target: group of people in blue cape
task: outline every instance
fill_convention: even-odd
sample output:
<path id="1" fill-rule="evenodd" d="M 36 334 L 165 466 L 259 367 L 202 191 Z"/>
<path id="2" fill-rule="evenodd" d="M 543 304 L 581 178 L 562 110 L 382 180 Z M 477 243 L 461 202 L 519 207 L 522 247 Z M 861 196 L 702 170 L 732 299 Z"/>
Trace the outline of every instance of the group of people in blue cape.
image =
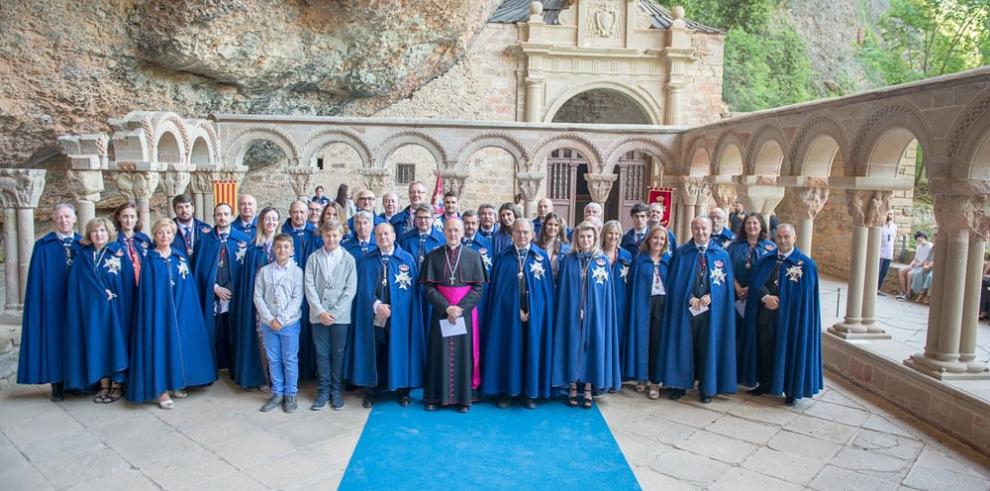
<path id="1" fill-rule="evenodd" d="M 18 383 L 52 385 L 52 400 L 62 400 L 65 390 L 93 395 L 94 403 L 113 403 L 121 398 L 169 409 L 191 389 L 211 385 L 223 369 L 238 386 L 271 392 L 261 410 L 296 411 L 300 379 L 317 379 L 311 410 L 342 409 L 347 385 L 360 389 L 364 408 L 388 392 L 404 407 L 411 403 L 410 389 L 422 388 L 426 410 L 452 406 L 465 413 L 482 397 L 493 397 L 500 408 L 516 401 L 533 409 L 538 400 L 561 396 L 570 407 L 592 408 L 599 394 L 621 390 L 624 382 L 655 400 L 664 392 L 673 400 L 694 389 L 703 403 L 745 385 L 753 395 L 783 395 L 786 403 L 815 395 L 822 387 L 818 282 L 814 260 L 795 248 L 795 228 L 781 223 L 772 238 L 760 213 L 746 213 L 733 233 L 721 209 L 691 220 L 691 236 L 682 246 L 662 224 L 664 209 L 658 203 L 631 207 L 633 227 L 624 233 L 618 220 L 601 221 L 603 208 L 593 203 L 584 208 L 584 219 L 570 230 L 549 199 L 539 201 L 539 216 L 531 222 L 513 202 L 460 212 L 457 194 L 446 193 L 442 215 L 424 202 L 425 187 L 417 181 L 409 186 L 409 206 L 399 211 L 396 194 L 386 193 L 384 212 L 375 215 L 374 193 L 362 189 L 352 216 L 336 202 L 294 201 L 285 220 L 273 206 L 259 211 L 254 197 L 243 193 L 236 206 L 216 204 L 211 225 L 195 218 L 193 201 L 185 194 L 172 199 L 173 218 L 157 219 L 146 236 L 135 205 L 124 204 L 109 218 L 92 218 L 78 235 L 72 205 L 56 205 L 52 218 L 55 231 L 39 239 L 34 248 L 26 288 Z"/>

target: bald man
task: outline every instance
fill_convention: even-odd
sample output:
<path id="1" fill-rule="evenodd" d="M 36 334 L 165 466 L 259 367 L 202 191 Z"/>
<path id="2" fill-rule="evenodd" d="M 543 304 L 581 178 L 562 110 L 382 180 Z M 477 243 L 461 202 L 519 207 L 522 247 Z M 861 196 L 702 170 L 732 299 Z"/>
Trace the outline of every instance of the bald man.
<path id="1" fill-rule="evenodd" d="M 232 222 L 231 227 L 253 239 L 255 235 L 257 227 L 256 219 L 257 207 L 257 202 L 256 198 L 249 194 L 243 194 L 239 196 L 238 204 L 239 216 Z"/>
<path id="2" fill-rule="evenodd" d="M 722 248 L 727 250 L 729 244 L 735 239 L 735 234 L 729 228 L 727 222 L 727 217 L 725 212 L 722 208 L 714 207 L 709 212 L 709 218 L 712 223 L 712 243 Z"/>

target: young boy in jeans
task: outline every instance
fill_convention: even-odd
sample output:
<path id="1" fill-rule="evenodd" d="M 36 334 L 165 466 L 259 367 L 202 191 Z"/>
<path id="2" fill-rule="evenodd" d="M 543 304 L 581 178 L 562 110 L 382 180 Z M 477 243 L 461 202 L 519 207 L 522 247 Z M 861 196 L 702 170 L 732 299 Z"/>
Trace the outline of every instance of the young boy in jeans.
<path id="1" fill-rule="evenodd" d="M 269 412 L 284 403 L 283 410 L 289 414 L 297 410 L 298 357 L 301 310 L 304 294 L 302 269 L 291 259 L 293 252 L 293 240 L 289 234 L 278 234 L 272 242 L 276 261 L 263 267 L 256 277 L 253 300 L 261 326 L 270 373 L 272 396 L 261 408 L 261 412 Z"/>

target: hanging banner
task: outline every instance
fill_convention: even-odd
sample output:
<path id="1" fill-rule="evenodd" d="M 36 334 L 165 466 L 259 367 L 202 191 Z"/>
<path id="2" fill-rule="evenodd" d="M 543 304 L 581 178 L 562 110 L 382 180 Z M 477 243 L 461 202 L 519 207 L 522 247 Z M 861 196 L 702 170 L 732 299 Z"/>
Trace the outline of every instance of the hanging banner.
<path id="1" fill-rule="evenodd" d="M 649 188 L 647 198 L 647 204 L 658 203 L 664 208 L 664 216 L 662 220 L 663 227 L 668 227 L 670 222 L 673 188 L 669 187 L 658 187 L 654 186 Z"/>
<path id="2" fill-rule="evenodd" d="M 213 181 L 214 193 L 214 205 L 221 203 L 226 203 L 231 206 L 235 214 L 237 213 L 237 181 L 230 180 Z M 210 211 L 212 214 L 212 206 Z"/>

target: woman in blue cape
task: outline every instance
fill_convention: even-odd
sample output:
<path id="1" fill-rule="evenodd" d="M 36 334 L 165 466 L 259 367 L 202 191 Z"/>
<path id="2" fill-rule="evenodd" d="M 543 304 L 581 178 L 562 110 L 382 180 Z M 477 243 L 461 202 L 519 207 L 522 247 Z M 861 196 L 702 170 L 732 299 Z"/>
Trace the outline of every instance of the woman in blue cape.
<path id="1" fill-rule="evenodd" d="M 122 268 L 125 253 L 116 241 L 114 226 L 107 218 L 94 218 L 87 223 L 83 245 L 69 273 L 67 288 L 66 386 L 70 389 L 84 390 L 98 383 L 100 388 L 93 401 L 97 403 L 115 403 L 122 395 L 121 387 L 128 364 L 128 346 L 121 306 L 122 276 L 127 273 Z"/>
<path id="2" fill-rule="evenodd" d="M 746 215 L 742 222 L 735 239 L 728 247 L 728 252 L 733 265 L 734 281 L 734 289 L 736 294 L 737 352 L 737 371 L 739 378 L 739 384 L 747 386 L 755 386 L 757 382 L 753 372 L 745 369 L 745 365 L 749 362 L 748 353 L 755 348 L 748 343 L 755 343 L 755 339 L 748 338 L 740 333 L 745 324 L 744 312 L 750 285 L 754 273 L 759 260 L 765 256 L 776 252 L 776 245 L 769 239 L 766 224 L 761 214 L 753 212 Z"/>
<path id="3" fill-rule="evenodd" d="M 231 373 L 233 380 L 243 388 L 261 388 L 268 385 L 268 372 L 267 361 L 256 312 L 253 302 L 254 285 L 257 274 L 260 269 L 274 260 L 272 242 L 279 226 L 279 212 L 271 207 L 266 207 L 259 213 L 257 230 L 254 239 L 247 247 L 232 300 L 232 317 L 234 352 Z"/>
<path id="4" fill-rule="evenodd" d="M 625 249 L 621 247 L 622 235 L 621 223 L 617 220 L 610 220 L 602 226 L 601 235 L 601 250 L 608 259 L 612 269 L 612 275 L 615 281 L 611 283 L 614 290 L 616 323 L 620 344 L 620 365 L 623 364 L 622 349 L 622 341 L 627 335 L 629 316 L 626 306 L 631 306 L 627 300 L 629 285 L 629 276 L 632 265 L 632 255 Z M 636 391 L 643 392 L 643 386 L 637 386 Z"/>
<path id="5" fill-rule="evenodd" d="M 742 368 L 746 373 L 745 377 L 759 382 L 759 387 L 749 392 L 754 395 L 766 394 L 785 395 L 787 404 L 793 404 L 796 399 L 810 397 L 822 389 L 821 324 L 817 267 L 813 260 L 794 247 L 794 228 L 788 224 L 782 224 L 777 227 L 778 253 L 762 258 L 755 269 L 752 285 L 753 291 L 747 302 L 745 326 L 741 334 L 747 338 L 746 361 Z M 770 310 L 765 302 L 771 302 L 767 295 L 775 297 L 776 309 Z"/>
<path id="6" fill-rule="evenodd" d="M 148 252 L 152 247 L 151 239 L 145 234 L 141 232 L 143 225 L 140 221 L 136 206 L 128 201 L 115 210 L 113 217 L 114 225 L 117 231 L 116 240 L 124 254 L 121 263 L 121 277 L 122 287 L 119 298 L 121 309 L 121 322 L 124 328 L 124 332 L 129 346 L 129 337 L 134 325 L 134 314 L 137 296 L 137 290 L 142 264 Z"/>
<path id="7" fill-rule="evenodd" d="M 536 241 L 536 245 L 546 252 L 549 259 L 548 265 L 550 270 L 551 276 L 555 284 L 559 275 L 559 269 L 560 261 L 570 250 L 571 245 L 565 232 L 566 224 L 562 217 L 553 212 L 548 212 L 543 219 L 543 225 Z"/>
<path id="8" fill-rule="evenodd" d="M 65 325 L 66 284 L 70 267 L 80 248 L 78 235 L 73 230 L 76 220 L 75 210 L 70 204 L 58 204 L 51 215 L 56 230 L 45 235 L 35 243 L 32 253 L 26 286 L 17 379 L 18 384 L 41 384 L 50 383 L 52 387 L 51 400 L 60 402 L 63 398 Z"/>
<path id="9" fill-rule="evenodd" d="M 629 308 L 629 326 L 626 335 L 622 340 L 621 355 L 624 379 L 636 381 L 638 392 L 644 392 L 647 381 L 650 381 L 648 397 L 653 400 L 659 398 L 658 382 L 660 381 L 658 372 L 659 342 L 665 303 L 667 295 L 666 286 L 667 275 L 670 259 L 667 230 L 662 226 L 656 226 L 649 230 L 640 245 L 638 254 L 634 261 L 630 281 L 628 298 Z"/>
<path id="10" fill-rule="evenodd" d="M 583 385 L 584 395 L 582 407 L 589 409 L 593 406 L 593 390 L 617 390 L 622 386 L 619 359 L 619 343 L 616 319 L 612 271 L 607 258 L 598 250 L 597 228 L 588 221 L 580 223 L 574 232 L 576 248 L 562 259 L 554 317 L 554 352 L 552 368 L 552 383 L 554 387 L 568 387 L 568 405 L 575 408 L 578 404 L 577 393 L 579 384 Z"/>
<path id="11" fill-rule="evenodd" d="M 127 381 L 127 399 L 137 403 L 156 399 L 161 409 L 172 409 L 174 405 L 169 392 L 178 397 L 185 397 L 185 388 L 209 384 L 217 379 L 210 342 L 203 320 L 196 284 L 188 260 L 183 252 L 171 246 L 176 232 L 176 225 L 171 219 L 159 219 L 152 229 L 155 245 L 144 263 L 138 289 L 135 329 L 131 337 L 131 358 Z"/>

